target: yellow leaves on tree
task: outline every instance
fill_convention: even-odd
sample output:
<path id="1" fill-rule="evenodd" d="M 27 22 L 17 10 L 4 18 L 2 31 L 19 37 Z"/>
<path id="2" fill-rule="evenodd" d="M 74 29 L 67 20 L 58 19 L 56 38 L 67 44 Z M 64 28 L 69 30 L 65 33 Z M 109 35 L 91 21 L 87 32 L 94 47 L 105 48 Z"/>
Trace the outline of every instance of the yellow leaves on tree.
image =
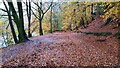
<path id="1" fill-rule="evenodd" d="M 103 11 L 108 11 L 103 15 L 102 16 L 103 18 L 107 18 L 111 15 L 114 14 L 116 18 L 119 18 L 120 20 L 119 15 L 120 17 L 119 13 L 120 15 L 120 6 L 119 8 L 120 4 L 119 6 L 120 3 L 119 2 L 115 2 L 115 5 L 111 8 L 110 9 L 106 9 Z M 114 2 L 109 2 L 106 4 L 103 5 L 108 5 L 108 4 L 112 5 Z"/>
<path id="2" fill-rule="evenodd" d="M 81 18 L 83 18 L 85 21 L 86 23 L 88 19 L 89 21 L 91 18 L 90 19 L 91 15 L 91 6 L 87 6 L 91 4 L 91 3 L 77 2 L 70 2 L 72 3 L 67 3 L 66 5 L 62 7 L 62 17 L 63 29 L 65 30 L 70 29 L 68 28 L 74 29 L 75 27 L 80 25 Z"/>

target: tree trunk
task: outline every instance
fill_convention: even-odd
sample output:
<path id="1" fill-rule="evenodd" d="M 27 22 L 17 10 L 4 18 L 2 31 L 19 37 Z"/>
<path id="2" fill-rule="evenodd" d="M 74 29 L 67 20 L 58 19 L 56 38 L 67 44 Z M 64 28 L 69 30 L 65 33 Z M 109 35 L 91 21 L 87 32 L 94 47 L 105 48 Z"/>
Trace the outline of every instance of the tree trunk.
<path id="1" fill-rule="evenodd" d="M 56 29 L 60 28 L 58 27 L 59 23 L 58 25 L 58 20 L 55 20 L 56 24 Z"/>
<path id="2" fill-rule="evenodd" d="M 70 23 L 69 28 L 70 31 L 72 31 L 72 23 Z"/>
<path id="3" fill-rule="evenodd" d="M 52 7 L 51 5 L 51 10 L 50 21 L 50 33 L 52 33 Z"/>
<path id="4" fill-rule="evenodd" d="M 39 19 L 39 34 L 42 35 L 43 35 L 42 24 L 42 19 Z"/>
<path id="5" fill-rule="evenodd" d="M 20 32 L 18 37 L 20 38 L 19 41 L 22 42 L 28 41 L 28 39 L 24 29 L 24 21 L 23 17 L 22 4 L 21 2 L 17 2 L 19 14 L 20 23 L 19 28 L 18 26 L 19 32 Z"/>
<path id="6" fill-rule="evenodd" d="M 95 13 L 92 11 L 94 11 L 93 7 L 94 9 L 94 5 L 92 3 L 91 10 L 91 14 Z"/>
<path id="7" fill-rule="evenodd" d="M 25 32 L 24 28 L 23 15 L 22 8 L 22 4 L 19 4 L 22 2 L 18 3 L 19 15 L 19 16 L 18 18 L 17 12 L 16 12 L 12 2 L 9 2 L 8 0 L 8 4 L 12 12 L 12 15 L 14 19 L 15 24 L 16 24 L 19 35 L 18 34 L 19 42 L 23 42 L 28 41 L 28 39 Z"/>
<path id="8" fill-rule="evenodd" d="M 8 13 L 9 24 L 10 24 L 11 29 L 13 37 L 15 43 L 18 43 L 17 37 L 12 23 L 11 15 Z"/>
<path id="9" fill-rule="evenodd" d="M 30 27 L 31 27 L 30 23 L 31 19 L 31 3 L 29 1 L 29 6 L 27 2 L 26 1 L 26 7 L 28 20 L 28 37 L 32 37 L 32 35 L 30 31 Z"/>
<path id="10" fill-rule="evenodd" d="M 118 20 L 118 27 L 120 27 L 120 6 L 119 8 L 120 4 L 119 2 L 118 4 L 118 8 L 117 6 L 118 14 L 117 12 L 118 16 L 117 14 Z"/>
<path id="11" fill-rule="evenodd" d="M 8 10 L 7 6 L 4 1 L 3 3 L 7 11 L 9 22 L 11 30 L 13 37 L 15 43 L 18 43 L 18 41 L 14 28 L 12 21 L 11 15 L 10 13 L 10 9 Z"/>
<path id="12" fill-rule="evenodd" d="M 30 23 L 31 19 L 31 3 L 29 1 L 29 12 L 28 23 L 29 21 L 28 25 L 29 29 L 28 27 L 28 37 L 32 37 L 32 35 L 30 31 L 30 27 L 31 27 Z"/>

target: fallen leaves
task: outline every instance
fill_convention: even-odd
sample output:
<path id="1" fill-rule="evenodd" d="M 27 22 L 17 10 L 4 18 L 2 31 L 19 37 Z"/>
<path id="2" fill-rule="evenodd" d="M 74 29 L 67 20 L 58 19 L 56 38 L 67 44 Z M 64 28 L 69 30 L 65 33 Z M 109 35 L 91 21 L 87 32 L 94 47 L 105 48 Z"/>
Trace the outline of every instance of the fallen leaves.
<path id="1" fill-rule="evenodd" d="M 38 36 L 34 37 L 30 40 L 33 40 L 22 44 L 19 44 L 13 47 L 9 47 L 5 49 L 3 49 L 3 65 L 5 66 L 9 65 L 14 66 L 27 66 L 25 65 L 34 66 L 92 66 L 96 65 L 97 66 L 101 65 L 106 66 L 116 66 L 118 62 L 118 56 L 117 58 L 118 50 L 118 40 L 115 38 L 111 36 L 105 37 L 96 36 L 92 35 L 87 35 L 80 33 L 73 33 L 71 32 L 67 33 L 62 32 L 64 33 L 47 34 L 49 35 L 42 36 Z"/>

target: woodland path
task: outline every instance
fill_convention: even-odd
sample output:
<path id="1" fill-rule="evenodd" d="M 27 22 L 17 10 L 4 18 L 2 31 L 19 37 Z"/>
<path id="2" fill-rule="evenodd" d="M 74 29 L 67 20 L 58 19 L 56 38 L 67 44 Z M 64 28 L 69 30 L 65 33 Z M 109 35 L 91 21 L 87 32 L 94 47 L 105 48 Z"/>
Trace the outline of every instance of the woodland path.
<path id="1" fill-rule="evenodd" d="M 50 34 L 43 36 L 38 36 L 31 38 L 31 41 L 24 43 L 19 44 L 15 46 L 13 46 L 3 49 L 3 60 L 4 64 L 11 65 L 46 65 L 53 65 L 57 66 L 61 65 L 65 66 L 76 65 L 83 65 L 87 66 L 100 65 L 116 65 L 118 61 L 117 54 L 118 47 L 117 46 L 118 44 L 116 39 L 111 37 L 99 37 L 92 35 L 85 35 L 85 34 L 69 32 L 70 33 L 61 33 L 57 32 L 59 33 Z M 96 41 L 98 40 L 105 40 L 104 42 Z"/>
<path id="2" fill-rule="evenodd" d="M 95 66 L 93 65 L 116 66 L 118 63 L 118 48 L 119 43 L 118 42 L 119 40 L 114 37 L 112 36 L 114 35 L 107 36 L 103 36 L 87 35 L 83 33 L 71 32 L 55 32 L 55 33 L 42 36 L 37 36 L 30 38 L 30 41 L 23 43 L 7 47 L 8 48 L 0 49 L 0 50 L 3 54 L 2 55 L 2 59 L 3 65 L 20 66 L 28 65 L 29 66 L 73 66 Z M 104 23 L 103 19 L 98 17 L 96 20 L 94 20 L 91 24 L 90 23 L 86 29 L 80 29 L 81 31 L 86 32 L 112 32 L 112 34 L 118 32 L 119 27 L 115 29 L 112 28 L 116 27 L 116 23 L 111 23 L 111 25 L 108 25 L 104 27 L 101 27 Z"/>

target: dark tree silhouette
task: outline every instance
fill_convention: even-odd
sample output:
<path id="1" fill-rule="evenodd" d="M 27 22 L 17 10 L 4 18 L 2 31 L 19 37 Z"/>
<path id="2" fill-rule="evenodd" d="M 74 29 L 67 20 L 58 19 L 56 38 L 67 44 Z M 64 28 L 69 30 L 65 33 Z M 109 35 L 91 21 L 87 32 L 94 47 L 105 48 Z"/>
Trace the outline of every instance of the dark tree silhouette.
<path id="1" fill-rule="evenodd" d="M 31 23 L 30 25 L 31 19 L 31 4 L 30 0 L 29 0 L 29 4 L 27 1 L 27 0 L 26 1 L 26 8 L 28 20 L 28 37 L 32 37 L 32 35 L 30 31 Z"/>
<path id="2" fill-rule="evenodd" d="M 15 31 L 12 21 L 10 10 L 10 8 L 9 10 L 5 2 L 4 1 L 4 0 L 3 1 L 3 3 L 6 9 L 7 15 L 8 13 L 8 18 L 11 30 L 13 37 L 15 43 L 18 43 L 18 41 Z"/>
<path id="3" fill-rule="evenodd" d="M 17 27 L 19 35 L 18 34 L 19 42 L 24 42 L 28 41 L 28 39 L 26 33 L 24 29 L 24 21 L 23 16 L 22 3 L 20 2 L 21 0 L 18 2 L 17 3 L 19 16 L 18 16 L 16 11 L 13 5 L 12 0 L 7 0 L 7 2 L 10 8 L 12 13 L 13 19 Z"/>

